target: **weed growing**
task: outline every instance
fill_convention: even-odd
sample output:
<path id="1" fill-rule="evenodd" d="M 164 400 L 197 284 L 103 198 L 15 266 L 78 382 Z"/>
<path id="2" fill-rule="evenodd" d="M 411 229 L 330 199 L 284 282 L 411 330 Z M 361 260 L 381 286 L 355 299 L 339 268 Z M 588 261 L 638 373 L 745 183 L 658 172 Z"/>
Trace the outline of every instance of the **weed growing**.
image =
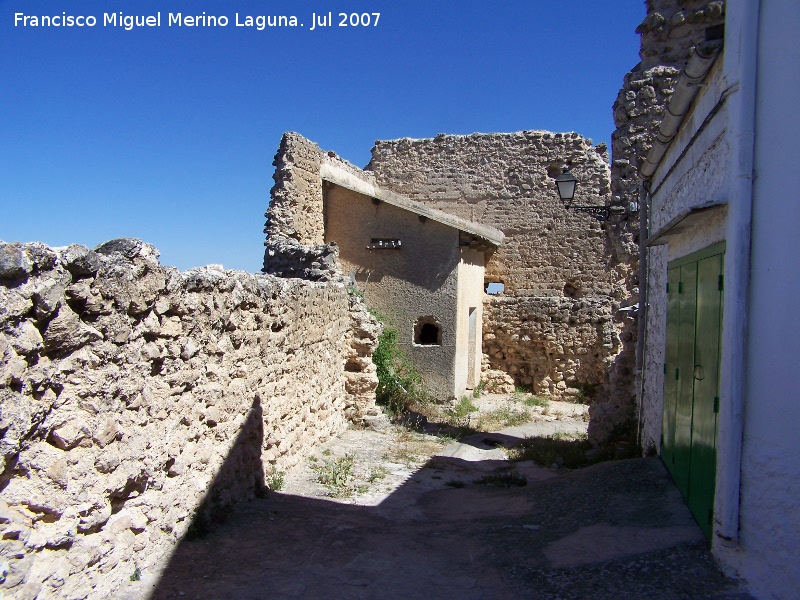
<path id="1" fill-rule="evenodd" d="M 372 359 L 377 368 L 378 385 L 376 392 L 376 399 L 378 403 L 386 407 L 389 412 L 396 417 L 403 415 L 415 402 L 424 402 L 426 396 L 420 376 L 414 366 L 404 354 L 398 343 L 398 330 L 384 317 L 374 312 L 374 316 L 383 323 L 384 329 L 380 336 L 378 345 L 373 353 Z"/>
<path id="2" fill-rule="evenodd" d="M 398 464 L 402 464 L 409 468 L 417 466 L 421 458 L 426 458 L 437 451 L 441 446 L 440 439 L 406 429 L 400 429 L 394 441 L 389 447 L 384 455 L 385 460 Z"/>
<path id="3" fill-rule="evenodd" d="M 365 296 L 364 292 L 358 288 L 358 286 L 354 283 L 347 286 L 347 290 L 350 295 L 357 297 L 363 300 Z"/>
<path id="4" fill-rule="evenodd" d="M 473 390 L 472 394 L 473 398 L 479 398 L 481 395 L 484 389 L 486 388 L 487 382 L 483 380 L 481 380 L 475 387 Z"/>
<path id="5" fill-rule="evenodd" d="M 265 481 L 265 484 L 268 490 L 273 491 L 279 491 L 283 488 L 285 481 L 285 473 L 281 472 L 275 472 L 268 476 Z"/>
<path id="6" fill-rule="evenodd" d="M 383 466 L 379 466 L 370 472 L 367 478 L 367 483 L 373 483 L 380 480 L 385 478 L 389 474 L 389 470 Z"/>
<path id="7" fill-rule="evenodd" d="M 550 401 L 548 398 L 532 395 L 527 396 L 523 402 L 526 406 L 533 407 L 541 406 L 542 407 L 550 407 Z"/>
<path id="8" fill-rule="evenodd" d="M 478 410 L 477 406 L 475 406 L 467 396 L 462 396 L 458 404 L 446 411 L 447 414 L 454 419 L 462 419 L 468 416 L 469 414 Z"/>
<path id="9" fill-rule="evenodd" d="M 445 431 L 440 429 L 436 434 L 437 440 L 443 445 L 448 445 L 454 442 L 458 441 L 458 436 L 454 435 L 451 431 Z"/>
<path id="10" fill-rule="evenodd" d="M 549 399 L 544 397 L 534 395 L 524 388 L 517 386 L 511 397 L 515 402 L 521 403 L 529 407 L 540 407 L 547 408 L 551 405 Z"/>
<path id="11" fill-rule="evenodd" d="M 519 402 L 523 401 L 526 396 L 529 395 L 529 390 L 522 386 L 516 386 L 512 396 L 514 400 Z"/>
<path id="12" fill-rule="evenodd" d="M 533 420 L 533 416 L 528 408 L 519 409 L 506 406 L 497 409 L 480 415 L 474 428 L 480 431 L 493 431 L 507 427 L 512 427 L 524 424 Z"/>
<path id="13" fill-rule="evenodd" d="M 311 468 L 316 474 L 316 481 L 325 486 L 328 490 L 328 495 L 332 497 L 345 498 L 352 496 L 354 492 L 357 492 L 357 486 L 353 486 L 353 471 L 355 460 L 354 454 L 345 454 L 345 456 L 337 459 L 325 459 L 312 461 Z"/>

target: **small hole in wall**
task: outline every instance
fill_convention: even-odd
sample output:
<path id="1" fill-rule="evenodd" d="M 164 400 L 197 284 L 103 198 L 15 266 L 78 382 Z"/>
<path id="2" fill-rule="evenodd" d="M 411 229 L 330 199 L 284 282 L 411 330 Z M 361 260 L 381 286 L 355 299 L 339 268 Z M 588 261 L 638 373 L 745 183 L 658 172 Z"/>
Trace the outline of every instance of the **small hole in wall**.
<path id="1" fill-rule="evenodd" d="M 163 368 L 164 360 L 163 358 L 157 358 L 152 361 L 151 370 L 151 376 L 157 375 L 161 374 Z"/>
<path id="2" fill-rule="evenodd" d="M 414 328 L 414 343 L 418 345 L 433 346 L 440 346 L 442 342 L 441 324 L 432 315 L 418 318 Z"/>
<path id="3" fill-rule="evenodd" d="M 491 295 L 496 295 L 504 293 L 504 283 L 500 281 L 486 281 L 485 284 L 485 293 Z"/>
<path id="4" fill-rule="evenodd" d="M 548 177 L 553 179 L 562 174 L 563 169 L 561 165 L 553 163 L 547 167 L 547 173 Z"/>
<path id="5" fill-rule="evenodd" d="M 576 283 L 572 282 L 568 282 L 564 286 L 563 291 L 564 297 L 575 298 L 580 298 L 580 289 Z"/>

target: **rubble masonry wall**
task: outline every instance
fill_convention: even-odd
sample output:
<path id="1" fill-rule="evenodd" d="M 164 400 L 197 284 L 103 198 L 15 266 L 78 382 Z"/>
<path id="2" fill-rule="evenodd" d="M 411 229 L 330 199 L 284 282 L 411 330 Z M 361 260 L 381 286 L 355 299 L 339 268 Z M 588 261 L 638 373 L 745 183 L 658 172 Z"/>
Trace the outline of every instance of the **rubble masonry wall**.
<path id="1" fill-rule="evenodd" d="M 0 559 L 9 569 L 1 588 L 16 598 L 107 597 L 137 569 L 156 574 L 176 542 L 193 526 L 201 528 L 224 513 L 231 504 L 263 491 L 266 477 L 289 468 L 319 442 L 342 431 L 349 421 L 373 410 L 376 379 L 370 357 L 377 340 L 378 327 L 359 299 L 352 297 L 341 283 L 317 283 L 206 267 L 183 272 L 158 264 L 156 249 L 135 239 L 109 241 L 94 251 L 78 245 L 59 250 L 38 244 L 0 244 L 0 534 Z"/>

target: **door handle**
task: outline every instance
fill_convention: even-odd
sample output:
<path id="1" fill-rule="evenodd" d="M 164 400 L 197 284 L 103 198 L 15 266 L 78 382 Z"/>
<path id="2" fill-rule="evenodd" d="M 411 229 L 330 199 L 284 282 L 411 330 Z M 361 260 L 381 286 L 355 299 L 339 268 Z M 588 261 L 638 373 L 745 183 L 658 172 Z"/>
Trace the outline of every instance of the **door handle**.
<path id="1" fill-rule="evenodd" d="M 693 376 L 695 380 L 701 381 L 705 378 L 704 369 L 702 365 L 696 364 L 694 368 Z"/>

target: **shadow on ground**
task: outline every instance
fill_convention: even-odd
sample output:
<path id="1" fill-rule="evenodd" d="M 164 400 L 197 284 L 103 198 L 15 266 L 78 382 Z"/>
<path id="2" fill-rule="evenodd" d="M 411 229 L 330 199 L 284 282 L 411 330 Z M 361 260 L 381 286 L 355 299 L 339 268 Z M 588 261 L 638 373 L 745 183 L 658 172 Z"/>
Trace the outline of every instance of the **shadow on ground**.
<path id="1" fill-rule="evenodd" d="M 132 582 L 125 597 L 273 599 L 298 598 L 383 599 L 606 598 L 750 598 L 732 581 L 722 575 L 708 552 L 706 542 L 658 458 L 622 460 L 559 474 L 531 466 L 526 487 L 498 487 L 474 483 L 474 478 L 496 467 L 450 457 L 434 459 L 377 506 L 361 506 L 277 493 L 238 506 L 226 522 L 201 539 L 181 542 L 158 583 Z M 455 479 L 466 483 L 454 488 Z"/>

